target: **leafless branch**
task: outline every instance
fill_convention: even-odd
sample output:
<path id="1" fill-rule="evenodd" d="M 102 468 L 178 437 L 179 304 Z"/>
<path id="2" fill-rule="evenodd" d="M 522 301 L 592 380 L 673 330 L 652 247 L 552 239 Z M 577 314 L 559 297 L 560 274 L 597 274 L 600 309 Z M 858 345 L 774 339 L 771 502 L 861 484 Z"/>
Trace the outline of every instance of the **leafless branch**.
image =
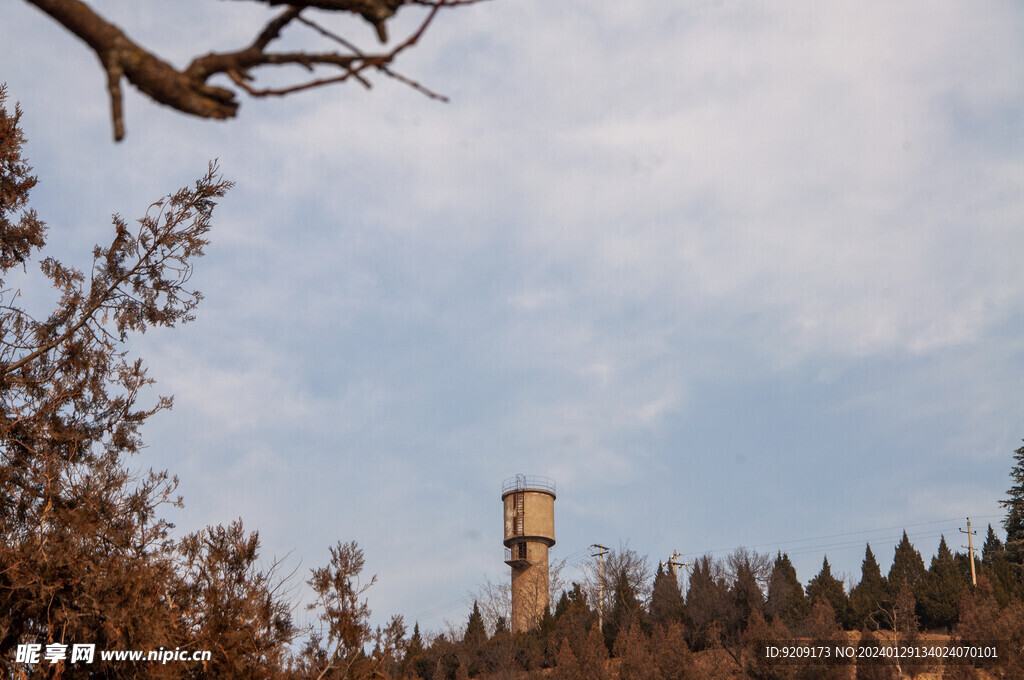
<path id="1" fill-rule="evenodd" d="M 368 88 L 372 85 L 364 72 L 374 70 L 436 100 L 447 101 L 444 97 L 393 68 L 393 62 L 403 52 L 418 43 L 441 9 L 475 3 L 481 0 L 252 0 L 270 6 L 287 7 L 263 26 L 249 45 L 240 49 L 210 52 L 196 57 L 183 69 L 177 68 L 134 41 L 123 31 L 82 0 L 25 0 L 57 21 L 88 45 L 97 54 L 105 73 L 115 140 L 123 140 L 125 133 L 122 81 L 127 80 L 152 100 L 187 114 L 210 119 L 227 119 L 236 116 L 239 105 L 235 90 L 210 83 L 211 78 L 223 74 L 239 89 L 254 97 L 281 96 L 353 79 Z M 429 8 L 425 17 L 408 37 L 389 50 L 371 53 L 363 51 L 352 42 L 318 22 L 300 15 L 306 10 L 359 15 L 374 26 L 382 43 L 387 41 L 386 24 L 404 4 Z M 300 23 L 338 45 L 341 50 L 274 52 L 270 47 L 293 22 Z M 335 70 L 300 82 L 272 87 L 256 86 L 253 72 L 260 68 L 298 65 L 314 74 L 320 69 Z"/>

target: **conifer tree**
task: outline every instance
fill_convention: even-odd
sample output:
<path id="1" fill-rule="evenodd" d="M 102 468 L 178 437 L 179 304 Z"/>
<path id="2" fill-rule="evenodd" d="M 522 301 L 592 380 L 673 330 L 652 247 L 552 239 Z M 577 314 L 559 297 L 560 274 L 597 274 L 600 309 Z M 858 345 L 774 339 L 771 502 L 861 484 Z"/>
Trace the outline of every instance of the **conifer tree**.
<path id="1" fill-rule="evenodd" d="M 504 616 L 499 615 L 496 620 L 495 627 L 495 634 L 504 633 L 508 633 L 509 629 L 507 621 Z"/>
<path id="2" fill-rule="evenodd" d="M 487 633 L 477 601 L 474 601 L 473 609 L 470 614 L 467 622 L 467 626 L 464 634 L 463 641 L 466 645 L 478 646 L 487 641 Z"/>
<path id="3" fill-rule="evenodd" d="M 955 633 L 957 640 L 967 645 L 982 645 L 1005 639 L 1000 623 L 1000 607 L 994 595 L 991 583 L 984 574 L 979 576 L 977 586 L 972 589 L 968 588 L 964 590 L 959 606 L 960 612 L 959 620 L 955 628 Z"/>
<path id="4" fill-rule="evenodd" d="M 827 597 L 823 595 L 813 599 L 814 603 L 810 612 L 803 623 L 803 636 L 813 644 L 831 647 L 837 644 L 846 644 L 836 614 Z M 796 677 L 802 680 L 842 678 L 846 675 L 844 668 L 836 664 L 833 658 L 817 658 L 800 665 Z M 830 577 L 832 573 L 823 567 L 822 571 Z M 822 579 L 823 586 L 827 579 Z"/>
<path id="5" fill-rule="evenodd" d="M 808 605 L 803 587 L 787 554 L 779 552 L 774 562 L 768 583 L 768 591 L 765 607 L 765 612 L 768 617 L 774 619 L 779 619 L 791 626 L 803 619 L 808 609 Z"/>
<path id="6" fill-rule="evenodd" d="M 793 665 L 782 659 L 768 657 L 764 651 L 766 645 L 786 645 L 789 637 L 784 624 L 777 618 L 769 625 L 760 611 L 754 610 L 747 621 L 741 639 L 742 648 L 740 661 L 748 677 L 758 680 L 779 680 L 793 677 L 796 669 Z"/>
<path id="7" fill-rule="evenodd" d="M 614 643 L 620 632 L 625 631 L 635 625 L 644 625 L 642 607 L 636 588 L 624 571 L 616 579 L 612 595 L 613 599 L 613 604 L 610 614 L 604 622 L 604 634 L 608 648 L 614 648 Z"/>
<path id="8" fill-rule="evenodd" d="M 822 600 L 827 601 L 836 616 L 843 620 L 848 616 L 847 612 L 849 605 L 843 584 L 832 575 L 830 566 L 826 556 L 821 570 L 809 583 L 807 589 L 807 597 L 812 603 Z"/>
<path id="9" fill-rule="evenodd" d="M 716 618 L 720 617 L 725 608 L 726 594 L 725 583 L 716 575 L 716 566 L 710 556 L 705 555 L 696 560 L 690 575 L 689 585 L 685 602 L 687 634 L 692 648 L 696 651 L 703 649 L 711 644 L 711 630 Z"/>
<path id="10" fill-rule="evenodd" d="M 608 680 L 609 676 L 607 665 L 609 655 L 602 633 L 595 622 L 589 631 L 579 658 L 581 673 L 584 678 L 596 680 Z"/>
<path id="11" fill-rule="evenodd" d="M 729 596 L 731 605 L 729 614 L 732 620 L 727 622 L 729 638 L 735 640 L 754 611 L 762 611 L 764 607 L 764 594 L 759 583 L 756 562 L 763 559 L 762 563 L 766 569 L 769 560 L 768 556 L 750 552 L 740 548 L 729 559 L 730 570 L 733 575 L 733 581 L 729 591 Z"/>
<path id="12" fill-rule="evenodd" d="M 407 671 L 411 670 L 412 666 L 413 660 L 424 652 L 424 642 L 418 626 L 418 622 L 415 622 L 413 632 L 407 645 L 402 663 L 403 670 Z"/>
<path id="13" fill-rule="evenodd" d="M 655 665 L 664 680 L 687 680 L 698 677 L 693 669 L 694 664 L 693 655 L 686 640 L 684 626 L 679 623 L 671 623 L 666 626 L 656 626 L 652 634 L 651 642 Z"/>
<path id="14" fill-rule="evenodd" d="M 936 556 L 932 559 L 930 568 L 920 588 L 920 607 L 924 625 L 929 628 L 945 627 L 950 628 L 957 620 L 961 595 L 966 583 L 959 572 L 953 555 L 942 536 Z"/>
<path id="15" fill-rule="evenodd" d="M 880 607 L 884 606 L 887 595 L 886 581 L 882 576 L 876 559 L 869 545 L 867 545 L 862 566 L 861 580 L 852 590 L 850 594 L 850 604 L 853 628 L 862 628 L 867 626 L 872 629 L 877 627 L 874 621 L 874 616 Z"/>
<path id="16" fill-rule="evenodd" d="M 1003 544 L 996 534 L 990 522 L 987 529 L 986 538 L 983 545 L 982 552 L 982 563 L 988 563 L 1004 552 Z"/>
<path id="17" fill-rule="evenodd" d="M 616 640 L 615 647 L 615 655 L 619 661 L 619 680 L 660 680 L 660 675 L 657 670 L 648 638 L 639 625 L 633 625 L 627 630 L 621 633 Z"/>
<path id="18" fill-rule="evenodd" d="M 868 628 L 864 628 L 861 632 L 858 643 L 857 660 L 855 668 L 855 680 L 895 680 L 899 677 L 894 666 L 883 661 L 884 656 L 878 652 L 882 646 L 879 634 Z"/>
<path id="19" fill-rule="evenodd" d="M 552 680 L 586 680 L 577 657 L 573 651 L 568 639 L 563 639 L 561 643 L 557 658 L 555 667 L 551 673 Z"/>
<path id="20" fill-rule="evenodd" d="M 926 571 L 921 555 L 910 542 L 906 531 L 904 531 L 901 540 L 895 549 L 893 561 L 887 579 L 890 595 L 897 595 L 904 581 L 909 585 L 911 592 L 916 594 L 917 590 L 924 578 Z"/>
<path id="21" fill-rule="evenodd" d="M 684 600 L 677 581 L 670 569 L 663 569 L 660 563 L 654 579 L 649 612 L 651 626 L 660 625 L 667 625 L 672 622 L 682 622 L 684 614 Z"/>
<path id="22" fill-rule="evenodd" d="M 1013 484 L 1007 491 L 1007 498 L 999 503 L 1008 511 L 1004 522 L 1006 532 L 1005 551 L 1008 558 L 1013 564 L 1024 565 L 1024 446 L 1014 452 L 1015 463 L 1010 473 Z"/>
<path id="23" fill-rule="evenodd" d="M 990 523 L 982 550 L 982 558 L 980 572 L 985 574 L 995 597 L 1001 607 L 1008 603 L 1015 588 L 1017 580 L 1014 573 L 1014 565 L 1010 563 L 1003 545 Z"/>

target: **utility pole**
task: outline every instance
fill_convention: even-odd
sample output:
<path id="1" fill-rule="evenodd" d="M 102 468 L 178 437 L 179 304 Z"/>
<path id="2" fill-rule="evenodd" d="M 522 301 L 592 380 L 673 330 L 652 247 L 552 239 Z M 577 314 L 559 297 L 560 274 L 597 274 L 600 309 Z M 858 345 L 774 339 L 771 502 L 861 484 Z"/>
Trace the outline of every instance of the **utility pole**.
<path id="1" fill-rule="evenodd" d="M 673 577 L 678 580 L 678 567 L 688 567 L 692 566 L 692 563 L 679 562 L 678 558 L 682 556 L 676 549 L 669 559 L 667 563 L 666 563 Z"/>
<path id="2" fill-rule="evenodd" d="M 599 561 L 599 592 L 598 615 L 599 630 L 603 631 L 603 608 L 604 604 L 603 591 L 604 580 L 603 571 L 603 556 L 609 552 L 608 548 L 599 544 L 594 544 L 590 547 L 597 549 L 597 553 L 590 555 L 593 557 L 598 557 Z"/>
<path id="3" fill-rule="evenodd" d="M 972 531 L 971 526 L 971 522 L 968 516 L 967 521 L 967 530 L 959 529 L 960 533 L 968 534 L 968 548 L 970 555 L 972 587 L 977 585 L 976 576 L 973 543 L 973 536 L 976 535 L 976 531 Z"/>
<path id="4" fill-rule="evenodd" d="M 679 566 L 693 566 L 693 562 L 680 562 L 678 558 L 682 557 L 678 550 L 675 550 L 667 563 L 669 570 L 672 574 L 672 578 L 676 580 L 676 585 L 679 589 L 679 592 L 683 592 L 683 587 L 679 585 Z"/>

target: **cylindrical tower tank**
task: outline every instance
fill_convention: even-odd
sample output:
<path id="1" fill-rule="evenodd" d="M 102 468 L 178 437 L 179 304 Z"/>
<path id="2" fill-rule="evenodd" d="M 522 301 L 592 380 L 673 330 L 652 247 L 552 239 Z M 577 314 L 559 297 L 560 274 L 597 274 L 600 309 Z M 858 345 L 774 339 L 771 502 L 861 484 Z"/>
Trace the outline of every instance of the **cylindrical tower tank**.
<path id="1" fill-rule="evenodd" d="M 512 614 L 511 628 L 513 632 L 527 631 L 537 625 L 549 603 L 549 591 L 548 558 L 549 548 L 555 544 L 554 519 L 555 483 L 549 478 L 517 474 L 503 483 L 505 561 L 511 568 Z"/>

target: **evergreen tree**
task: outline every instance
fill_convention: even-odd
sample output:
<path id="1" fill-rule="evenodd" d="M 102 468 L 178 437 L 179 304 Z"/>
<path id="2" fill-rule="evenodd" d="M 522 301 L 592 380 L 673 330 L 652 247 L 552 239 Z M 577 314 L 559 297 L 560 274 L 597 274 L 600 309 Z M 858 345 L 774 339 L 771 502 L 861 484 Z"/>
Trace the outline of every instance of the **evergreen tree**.
<path id="1" fill-rule="evenodd" d="M 627 630 L 620 633 L 615 644 L 615 655 L 619 661 L 619 680 L 662 680 L 656 667 L 649 640 L 647 636 L 638 625 L 633 625 Z"/>
<path id="2" fill-rule="evenodd" d="M 759 583 L 755 572 L 749 560 L 739 560 L 734 564 L 735 572 L 733 582 L 729 592 L 731 603 L 731 614 L 733 619 L 729 624 L 729 637 L 735 640 L 753 612 L 761 612 L 764 607 L 764 595 Z"/>
<path id="3" fill-rule="evenodd" d="M 924 625 L 929 628 L 950 627 L 957 621 L 961 594 L 966 584 L 958 569 L 953 555 L 942 536 L 936 556 L 932 559 L 930 568 L 921 586 L 920 606 Z"/>
<path id="4" fill-rule="evenodd" d="M 1008 603 L 1017 583 L 1014 566 L 1009 560 L 1003 545 L 993 528 L 989 523 L 986 539 L 983 545 L 981 567 L 980 572 L 985 574 L 995 597 L 1001 607 Z"/>
<path id="5" fill-rule="evenodd" d="M 765 605 L 765 614 L 772 619 L 779 619 L 791 626 L 800 621 L 806 614 L 808 606 L 803 587 L 798 578 L 796 571 L 787 554 L 779 552 L 774 562 L 768 583 L 768 593 Z"/>
<path id="6" fill-rule="evenodd" d="M 563 639 L 559 651 L 555 667 L 551 673 L 552 680 L 587 680 L 582 673 L 579 661 L 570 644 L 567 639 Z"/>
<path id="7" fill-rule="evenodd" d="M 474 600 L 473 609 L 469 616 L 463 640 L 465 644 L 476 647 L 487 641 L 487 633 L 477 601 Z"/>
<path id="8" fill-rule="evenodd" d="M 850 605 L 853 627 L 858 628 L 868 627 L 872 629 L 876 628 L 875 617 L 880 607 L 884 607 L 887 594 L 886 581 L 882 576 L 876 559 L 869 545 L 867 545 L 862 567 L 861 581 L 852 590 L 850 594 Z"/>
<path id="9" fill-rule="evenodd" d="M 983 564 L 989 563 L 999 555 L 1003 554 L 1004 550 L 1002 542 L 996 534 L 990 522 L 988 526 L 986 538 L 983 545 L 982 552 L 982 560 Z"/>
<path id="10" fill-rule="evenodd" d="M 654 580 L 649 611 L 651 625 L 667 625 L 672 622 L 682 622 L 684 614 L 684 601 L 676 578 L 670 569 L 663 569 L 660 563 Z"/>
<path id="11" fill-rule="evenodd" d="M 803 636 L 813 644 L 832 647 L 836 644 L 845 644 L 846 640 L 842 633 L 836 614 L 827 597 L 823 595 L 813 599 L 814 604 L 803 625 Z M 835 658 L 816 658 L 800 665 L 795 676 L 801 680 L 838 679 L 846 676 L 846 668 L 840 666 Z M 831 572 L 823 567 L 822 572 L 828 575 L 821 581 L 827 585 L 827 577 L 831 577 Z"/>
<path id="12" fill-rule="evenodd" d="M 655 665 L 664 680 L 687 680 L 698 677 L 693 668 L 694 664 L 693 655 L 686 641 L 684 626 L 679 623 L 671 623 L 667 626 L 655 626 L 651 641 Z"/>
<path id="13" fill-rule="evenodd" d="M 716 578 L 715 564 L 709 556 L 705 555 L 696 560 L 690 575 L 689 586 L 685 602 L 686 625 L 691 647 L 696 651 L 702 650 L 711 644 L 711 630 L 716 618 L 720 617 L 725 607 L 726 596 L 725 585 L 720 578 Z"/>
<path id="14" fill-rule="evenodd" d="M 423 653 L 424 649 L 423 639 L 418 626 L 418 621 L 414 625 L 413 633 L 406 648 L 403 663 L 403 667 L 407 668 L 413 658 Z"/>
<path id="15" fill-rule="evenodd" d="M 895 668 L 890 664 L 878 661 L 882 656 L 879 651 L 882 647 L 880 636 L 871 629 L 864 628 L 861 632 L 858 644 L 857 661 L 855 669 L 855 680 L 897 680 L 898 676 Z"/>
<path id="16" fill-rule="evenodd" d="M 612 594 L 613 604 L 610 614 L 604 622 L 603 629 L 605 640 L 609 648 L 613 649 L 616 638 L 620 632 L 625 631 L 636 624 L 643 625 L 642 617 L 643 613 L 636 587 L 626 573 L 622 571 L 616 580 Z"/>
<path id="17" fill-rule="evenodd" d="M 890 595 L 897 595 L 904 581 L 909 585 L 911 592 L 916 593 L 925 575 L 926 571 L 922 557 L 909 541 L 906 531 L 904 531 L 900 542 L 895 549 L 893 562 L 888 575 L 888 583 Z"/>
<path id="18" fill-rule="evenodd" d="M 507 621 L 505 617 L 500 614 L 497 618 L 495 625 L 495 634 L 504 633 L 510 632 Z"/>
<path id="19" fill-rule="evenodd" d="M 843 620 L 847 617 L 848 599 L 843 584 L 832 575 L 830 566 L 825 556 L 821 571 L 809 583 L 807 589 L 807 597 L 813 604 L 822 599 L 828 603 L 835 614 Z"/>
<path id="20" fill-rule="evenodd" d="M 1024 446 L 1014 452 L 1015 463 L 1010 474 L 1013 484 L 1007 491 L 1007 498 L 999 503 L 1007 510 L 1007 516 L 1003 523 L 1006 533 L 1005 549 L 1007 556 L 1011 562 L 1020 565 L 1024 565 Z"/>
<path id="21" fill-rule="evenodd" d="M 999 624 L 1000 607 L 994 595 L 991 582 L 982 574 L 978 579 L 977 587 L 965 589 L 960 602 L 960 617 L 955 629 L 956 635 L 962 643 L 980 645 L 1005 638 Z"/>
<path id="22" fill-rule="evenodd" d="M 608 650 L 601 632 L 596 623 L 590 629 L 579 658 L 582 677 L 594 680 L 608 680 L 609 676 L 607 665 L 607 661 L 609 657 Z"/>

